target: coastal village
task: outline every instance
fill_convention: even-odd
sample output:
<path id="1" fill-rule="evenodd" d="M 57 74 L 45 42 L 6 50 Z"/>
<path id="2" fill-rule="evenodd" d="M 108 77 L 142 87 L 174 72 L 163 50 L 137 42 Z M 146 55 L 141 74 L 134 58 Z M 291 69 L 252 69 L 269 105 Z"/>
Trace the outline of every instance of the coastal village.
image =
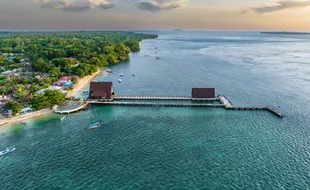
<path id="1" fill-rule="evenodd" d="M 22 79 L 27 79 L 31 78 L 38 81 L 47 79 L 51 75 L 44 73 L 40 73 L 34 72 L 32 68 L 32 64 L 24 59 L 15 60 L 15 57 L 20 57 L 23 55 L 14 54 L 10 53 L 0 53 L 0 57 L 9 63 L 14 63 L 14 67 L 18 67 L 11 70 L 9 70 L 9 67 L 1 66 L 0 68 L 2 72 L 0 74 L 1 79 L 7 78 L 13 80 L 17 78 Z M 25 101 L 33 98 L 33 94 L 37 93 L 38 94 L 43 94 L 47 90 L 58 90 L 65 95 L 71 90 L 73 89 L 75 84 L 72 82 L 72 78 L 74 77 L 77 83 L 78 76 L 64 76 L 59 78 L 59 79 L 48 86 L 45 83 L 46 88 L 40 88 L 35 92 L 31 94 L 31 89 L 33 88 L 32 84 L 24 84 L 25 89 L 21 89 L 27 91 L 26 94 Z M 8 109 L 4 107 L 8 102 L 16 97 L 17 90 L 10 93 L 2 93 L 0 96 L 0 119 L 9 118 L 13 116 L 12 110 Z M 20 112 L 14 115 L 18 115 L 33 111 L 30 106 L 26 106 L 21 108 Z M 74 58 L 69 58 L 72 59 Z M 78 60 L 77 63 L 78 65 Z"/>
<path id="2" fill-rule="evenodd" d="M 62 104 L 67 99 L 72 99 L 72 94 L 100 71 L 100 68 L 127 60 L 130 52 L 136 52 L 140 50 L 139 41 L 150 38 L 156 38 L 157 35 L 128 32 L 60 32 L 52 33 L 48 32 L 36 33 L 11 33 L 0 37 L 0 122 L 10 120 L 19 116 L 30 112 L 32 113 L 47 109 L 55 105 Z"/>

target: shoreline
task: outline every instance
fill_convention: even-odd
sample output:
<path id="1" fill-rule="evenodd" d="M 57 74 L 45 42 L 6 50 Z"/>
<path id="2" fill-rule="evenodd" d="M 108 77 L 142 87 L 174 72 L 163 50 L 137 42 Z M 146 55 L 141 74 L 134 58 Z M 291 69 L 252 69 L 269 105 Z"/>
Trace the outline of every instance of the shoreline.
<path id="1" fill-rule="evenodd" d="M 31 112 L 24 114 L 12 117 L 12 118 L 5 119 L 0 121 L 0 126 L 7 124 L 16 122 L 31 118 L 49 114 L 53 113 L 53 112 L 50 108 L 46 108 L 46 109 L 39 110 L 37 111 Z"/>
<path id="2" fill-rule="evenodd" d="M 21 121 L 27 119 L 37 117 L 44 115 L 50 114 L 54 113 L 52 109 L 48 108 L 44 109 L 43 109 L 16 116 L 2 120 L 0 120 L 0 126 L 1 126 L 12 123 Z M 90 81 L 103 71 L 103 68 L 101 68 L 96 72 L 91 75 L 81 78 L 72 90 L 67 93 L 66 97 L 70 97 L 71 96 L 83 88 L 88 84 L 90 83 Z"/>
<path id="3" fill-rule="evenodd" d="M 78 82 L 73 89 L 69 91 L 66 95 L 66 97 L 70 97 L 71 96 L 83 88 L 89 83 L 91 83 L 89 82 L 104 70 L 101 68 L 96 72 L 91 75 L 89 75 L 80 79 L 79 80 Z"/>

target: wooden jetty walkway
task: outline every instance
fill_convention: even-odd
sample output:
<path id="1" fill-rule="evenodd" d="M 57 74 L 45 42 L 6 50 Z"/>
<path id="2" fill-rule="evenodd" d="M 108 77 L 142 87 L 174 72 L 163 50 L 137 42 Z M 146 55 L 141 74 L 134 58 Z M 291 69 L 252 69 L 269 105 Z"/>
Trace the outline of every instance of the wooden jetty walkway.
<path id="1" fill-rule="evenodd" d="M 110 102 L 100 101 L 88 101 L 88 103 L 102 104 L 109 105 L 117 105 L 134 106 L 157 106 L 174 107 L 222 107 L 222 108 L 226 106 L 222 104 L 200 104 L 182 103 L 160 103 L 142 102 L 120 102 L 114 101 Z"/>
<path id="2" fill-rule="evenodd" d="M 106 101 L 108 100 L 87 100 L 87 103 L 94 104 L 114 105 L 135 106 L 156 106 L 179 107 L 209 107 L 224 108 L 228 110 L 266 110 L 279 117 L 283 117 L 283 115 L 277 110 L 273 107 L 269 106 L 233 106 L 233 104 L 224 96 L 220 95 L 214 98 L 193 98 L 190 96 L 125 96 L 115 95 L 113 99 L 113 100 Z M 201 103 L 177 103 L 169 102 L 165 103 L 161 102 L 126 102 L 126 100 L 177 100 L 200 101 L 220 101 L 219 104 Z"/>
<path id="3" fill-rule="evenodd" d="M 219 99 L 224 106 L 225 104 L 225 108 L 229 110 L 229 109 L 234 110 L 266 110 L 274 114 L 279 117 L 283 117 L 283 115 L 277 110 L 273 107 L 271 106 L 233 106 L 233 104 L 224 96 L 219 96 Z"/>
<path id="4" fill-rule="evenodd" d="M 204 99 L 198 98 L 193 98 L 190 96 L 137 96 L 129 95 L 125 96 L 119 95 L 115 95 L 113 99 L 116 100 L 187 100 L 192 101 L 190 100 L 205 101 L 218 101 L 219 99 L 218 97 L 214 98 L 202 98 Z"/>

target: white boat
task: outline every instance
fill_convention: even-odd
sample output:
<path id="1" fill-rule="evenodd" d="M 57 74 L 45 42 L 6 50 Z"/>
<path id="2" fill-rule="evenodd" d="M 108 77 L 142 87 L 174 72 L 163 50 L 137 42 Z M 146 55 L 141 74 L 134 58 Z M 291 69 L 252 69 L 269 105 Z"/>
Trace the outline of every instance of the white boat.
<path id="1" fill-rule="evenodd" d="M 11 148 L 13 149 L 7 148 L 3 151 L 0 151 L 0 155 L 5 155 L 16 150 L 16 148 Z"/>
<path id="2" fill-rule="evenodd" d="M 59 119 L 62 121 L 64 120 L 66 116 L 64 116 Z"/>
<path id="3" fill-rule="evenodd" d="M 123 81 L 120 79 L 118 79 L 118 82 L 121 83 Z"/>
<path id="4" fill-rule="evenodd" d="M 88 95 L 89 93 L 89 91 L 88 90 L 84 90 L 80 93 L 83 95 Z"/>
<path id="5" fill-rule="evenodd" d="M 100 123 L 99 122 L 95 122 L 91 124 L 90 124 L 88 128 L 90 129 L 94 129 L 99 127 L 100 125 Z"/>
<path id="6" fill-rule="evenodd" d="M 123 77 L 123 74 L 120 74 L 121 77 Z"/>

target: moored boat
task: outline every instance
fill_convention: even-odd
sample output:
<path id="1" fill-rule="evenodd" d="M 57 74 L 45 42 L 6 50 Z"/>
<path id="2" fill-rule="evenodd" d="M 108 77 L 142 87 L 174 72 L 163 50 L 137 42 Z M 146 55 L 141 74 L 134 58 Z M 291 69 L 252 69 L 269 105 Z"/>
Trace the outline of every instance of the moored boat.
<path id="1" fill-rule="evenodd" d="M 99 122 L 95 122 L 91 124 L 90 124 L 88 128 L 90 129 L 94 129 L 99 127 L 100 125 L 100 123 Z"/>
<path id="2" fill-rule="evenodd" d="M 84 90 L 80 93 L 83 95 L 88 95 L 89 93 L 89 91 L 88 90 Z"/>
<path id="3" fill-rule="evenodd" d="M 106 72 L 111 73 L 112 73 L 112 70 L 110 69 L 106 69 Z"/>
<path id="4" fill-rule="evenodd" d="M 120 74 L 121 77 L 123 77 L 123 74 Z"/>
<path id="5" fill-rule="evenodd" d="M 64 116 L 59 119 L 62 121 L 64 120 L 66 116 Z"/>
<path id="6" fill-rule="evenodd" d="M 0 155 L 5 155 L 16 150 L 16 148 L 10 148 L 12 149 L 9 148 L 4 149 L 6 150 L 0 151 Z"/>
<path id="7" fill-rule="evenodd" d="M 135 74 L 132 74 L 132 76 L 135 76 Z"/>
<path id="8" fill-rule="evenodd" d="M 121 83 L 123 81 L 120 79 L 118 79 L 118 82 Z"/>

